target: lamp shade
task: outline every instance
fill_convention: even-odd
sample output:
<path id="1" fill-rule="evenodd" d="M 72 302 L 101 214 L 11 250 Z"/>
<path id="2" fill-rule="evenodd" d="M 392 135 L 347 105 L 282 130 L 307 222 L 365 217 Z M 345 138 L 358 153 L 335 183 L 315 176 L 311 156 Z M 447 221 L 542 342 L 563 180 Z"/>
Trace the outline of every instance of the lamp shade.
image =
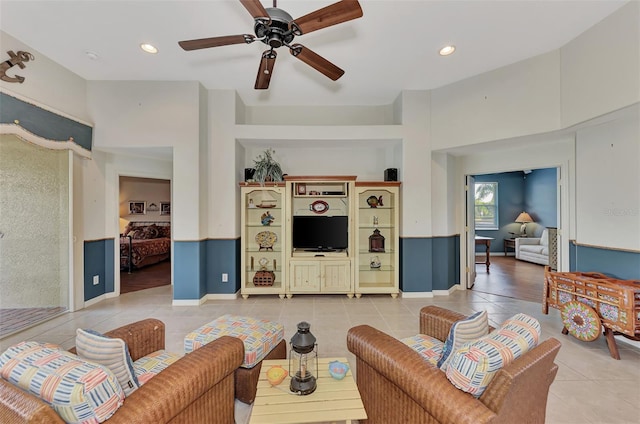
<path id="1" fill-rule="evenodd" d="M 517 218 L 515 220 L 516 223 L 525 223 L 534 222 L 532 218 L 531 218 L 529 214 L 523 211 L 523 212 L 519 214 Z"/>

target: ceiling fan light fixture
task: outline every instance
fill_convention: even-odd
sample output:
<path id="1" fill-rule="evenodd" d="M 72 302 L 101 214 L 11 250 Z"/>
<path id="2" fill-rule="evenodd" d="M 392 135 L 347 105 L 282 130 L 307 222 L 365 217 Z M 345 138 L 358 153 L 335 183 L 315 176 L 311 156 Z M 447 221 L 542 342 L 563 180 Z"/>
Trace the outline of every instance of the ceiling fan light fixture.
<path id="1" fill-rule="evenodd" d="M 158 53 L 158 49 L 154 46 L 152 44 L 146 43 L 142 43 L 141 45 L 140 43 L 140 48 L 144 51 L 151 54 L 155 54 Z"/>
<path id="2" fill-rule="evenodd" d="M 455 45 L 446 45 L 439 50 L 439 54 L 442 56 L 446 56 L 450 55 L 454 53 L 456 49 Z"/>

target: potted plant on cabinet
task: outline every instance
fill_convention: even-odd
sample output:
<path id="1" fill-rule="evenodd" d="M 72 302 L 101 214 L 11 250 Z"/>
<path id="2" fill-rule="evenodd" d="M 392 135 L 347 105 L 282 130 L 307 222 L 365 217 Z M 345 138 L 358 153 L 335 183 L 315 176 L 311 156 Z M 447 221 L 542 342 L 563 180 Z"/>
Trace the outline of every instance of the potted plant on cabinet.
<path id="1" fill-rule="evenodd" d="M 265 182 L 274 181 L 272 182 L 283 181 L 283 174 L 279 163 L 273 159 L 274 150 L 270 148 L 265 150 L 263 154 L 258 155 L 257 159 L 254 159 L 254 166 L 255 170 L 254 179 L 258 182 L 262 184 Z"/>

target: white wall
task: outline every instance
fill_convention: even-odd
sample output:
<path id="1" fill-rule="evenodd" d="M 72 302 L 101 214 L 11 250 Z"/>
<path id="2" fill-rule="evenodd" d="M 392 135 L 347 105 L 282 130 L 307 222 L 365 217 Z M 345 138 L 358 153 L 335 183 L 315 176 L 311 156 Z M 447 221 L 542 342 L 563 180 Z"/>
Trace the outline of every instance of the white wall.
<path id="1" fill-rule="evenodd" d="M 558 50 L 535 57 L 443 87 L 434 89 L 431 94 L 431 136 L 434 149 L 448 148 L 557 130 L 560 126 L 560 55 Z"/>
<path id="2" fill-rule="evenodd" d="M 300 125 L 320 126 L 367 125 L 389 125 L 400 122 L 394 120 L 393 105 L 381 105 L 379 106 L 309 106 L 301 107 L 297 106 L 279 107 L 247 107 L 243 119 L 237 119 L 237 124 L 264 125 L 289 125 L 293 124 Z"/>
<path id="3" fill-rule="evenodd" d="M 599 246 L 627 249 L 640 251 L 640 175 L 640 120 L 637 115 L 622 118 L 593 127 L 578 131 L 576 146 L 576 178 L 578 182 L 576 190 L 577 224 L 576 240 L 580 243 Z"/>
<path id="4" fill-rule="evenodd" d="M 23 83 L 11 83 L 0 80 L 0 89 L 9 93 L 13 93 L 34 101 L 40 106 L 83 123 L 91 123 L 90 118 L 86 111 L 86 81 L 77 75 L 41 54 L 41 53 L 4 32 L 0 30 L 0 43 L 4 58 L 7 50 L 31 52 L 36 60 L 25 63 L 25 69 L 19 69 L 16 65 L 7 74 L 11 76 L 20 75 L 26 79 Z"/>
<path id="5" fill-rule="evenodd" d="M 122 81 L 103 82 L 93 81 L 88 83 L 87 94 L 87 105 L 89 113 L 93 120 L 100 123 L 93 134 L 96 148 L 157 147 L 173 147 L 173 152 L 172 233 L 175 240 L 197 240 L 201 238 L 199 222 L 200 211 L 199 206 L 200 177 L 199 142 L 200 131 L 199 114 L 200 98 L 198 82 L 178 82 Z M 116 183 L 106 180 L 108 185 Z"/>
<path id="6" fill-rule="evenodd" d="M 604 20 L 561 48 L 562 90 L 562 126 L 567 127 L 624 107 L 640 101 L 640 1 L 631 1 Z"/>

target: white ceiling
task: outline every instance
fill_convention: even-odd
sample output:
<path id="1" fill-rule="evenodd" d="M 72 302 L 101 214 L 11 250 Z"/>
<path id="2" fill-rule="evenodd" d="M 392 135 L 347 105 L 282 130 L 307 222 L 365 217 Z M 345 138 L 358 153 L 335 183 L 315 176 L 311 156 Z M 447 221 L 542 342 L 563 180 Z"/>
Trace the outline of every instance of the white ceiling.
<path id="1" fill-rule="evenodd" d="M 280 48 L 269 90 L 257 91 L 253 89 L 261 53 L 267 46 L 258 42 L 185 52 L 176 43 L 183 40 L 247 33 L 253 34 L 253 19 L 238 0 L 173 1 L 79 0 L 12 1 L 0 0 L 0 29 L 21 41 L 87 80 L 199 80 L 207 89 L 235 89 L 247 105 L 379 105 L 391 103 L 403 89 L 431 89 L 559 48 L 622 6 L 627 0 L 534 0 L 464 1 L 442 0 L 360 0 L 364 17 L 301 36 L 294 39 L 347 71 L 336 83 L 290 55 L 286 48 Z M 334 2 L 322 0 L 278 0 L 278 6 L 296 18 Z M 457 52 L 449 57 L 440 57 L 437 52 L 446 43 L 456 44 Z M 145 54 L 138 46 L 143 42 L 152 43 L 160 49 L 157 55 Z M 98 60 L 90 60 L 86 51 L 96 52 Z M 272 7 L 272 0 L 263 0 L 262 5 Z M 2 46 L 2 55 L 12 46 Z"/>

